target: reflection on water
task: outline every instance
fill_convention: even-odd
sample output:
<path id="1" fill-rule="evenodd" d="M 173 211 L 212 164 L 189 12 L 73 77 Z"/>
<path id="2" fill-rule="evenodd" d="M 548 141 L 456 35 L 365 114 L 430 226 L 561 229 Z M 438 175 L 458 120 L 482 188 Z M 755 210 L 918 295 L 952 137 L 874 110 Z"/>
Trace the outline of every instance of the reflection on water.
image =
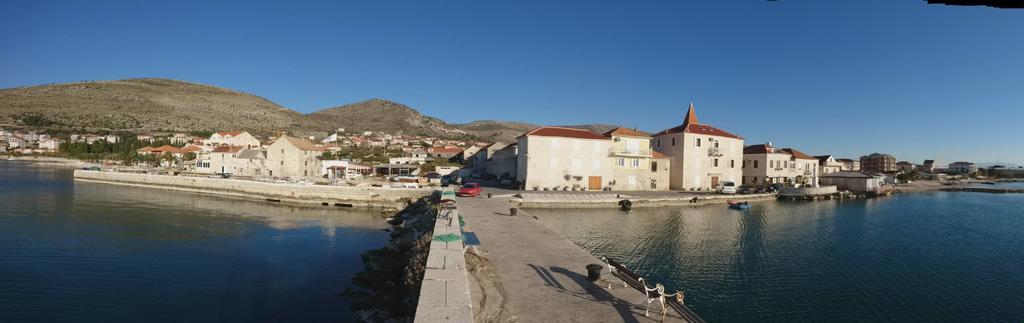
<path id="1" fill-rule="evenodd" d="M 615 210 L 527 210 L 547 225 L 596 255 L 606 255 L 618 259 L 655 281 L 687 292 L 687 302 L 709 321 L 933 321 L 1012 321 L 1024 315 L 1024 274 L 1019 269 L 1024 263 L 1024 195 L 936 192 L 863 200 L 805 202 L 758 202 L 748 211 L 737 211 L 721 206 L 637 209 L 629 215 Z"/>
<path id="2" fill-rule="evenodd" d="M 350 285 L 351 276 L 362 268 L 360 253 L 386 244 L 383 221 L 375 214 L 348 209 L 295 207 L 232 199 L 209 197 L 196 194 L 71 181 L 71 171 L 31 168 L 19 163 L 0 161 L 0 264 L 0 322 L 35 321 L 350 321 L 348 300 L 336 295 Z"/>

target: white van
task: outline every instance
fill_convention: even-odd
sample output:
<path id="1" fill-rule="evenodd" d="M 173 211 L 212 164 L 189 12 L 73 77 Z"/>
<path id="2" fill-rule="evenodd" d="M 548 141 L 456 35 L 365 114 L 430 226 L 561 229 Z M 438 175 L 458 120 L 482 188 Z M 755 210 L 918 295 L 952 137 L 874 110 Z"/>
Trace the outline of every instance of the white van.
<path id="1" fill-rule="evenodd" d="M 720 184 L 718 188 L 718 192 L 722 194 L 736 194 L 737 190 L 737 188 L 734 182 L 729 181 L 725 181 Z"/>

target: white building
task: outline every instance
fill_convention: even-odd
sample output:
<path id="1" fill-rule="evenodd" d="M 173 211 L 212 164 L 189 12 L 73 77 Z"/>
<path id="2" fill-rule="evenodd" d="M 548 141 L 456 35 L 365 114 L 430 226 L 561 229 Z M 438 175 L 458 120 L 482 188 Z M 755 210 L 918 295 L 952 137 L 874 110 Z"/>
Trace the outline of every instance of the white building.
<path id="1" fill-rule="evenodd" d="M 819 175 L 823 175 L 836 172 L 843 170 L 844 164 L 836 159 L 831 155 L 814 156 L 818 159 Z"/>
<path id="2" fill-rule="evenodd" d="M 519 153 L 517 163 L 517 180 L 526 190 L 565 189 L 579 189 L 602 190 L 613 177 L 608 153 L 611 146 L 611 139 L 587 130 L 559 127 L 542 127 L 533 130 L 517 138 L 517 142 Z"/>
<path id="3" fill-rule="evenodd" d="M 766 144 L 752 145 L 744 148 L 743 163 L 743 177 L 740 184 L 747 185 L 760 185 L 775 184 L 806 185 L 811 184 L 811 177 L 818 168 L 820 160 L 792 148 L 775 148 L 770 142 Z"/>
<path id="4" fill-rule="evenodd" d="M 261 149 L 241 149 L 235 156 L 234 165 L 234 175 L 239 176 L 257 177 L 268 176 L 268 171 L 266 163 L 266 152 Z"/>
<path id="5" fill-rule="evenodd" d="M 742 176 L 741 164 L 743 157 L 743 138 L 710 125 L 700 124 L 695 113 L 694 105 L 691 103 L 682 125 L 664 130 L 654 135 L 654 150 L 671 157 L 670 185 L 672 189 L 683 190 L 701 190 L 716 189 L 723 181 L 739 182 Z"/>
<path id="6" fill-rule="evenodd" d="M 211 151 L 198 156 L 196 160 L 196 171 L 199 173 L 222 174 L 235 174 L 236 155 L 244 148 L 236 146 L 218 146 Z"/>
<path id="7" fill-rule="evenodd" d="M 210 138 L 206 140 L 205 144 L 209 146 L 222 146 L 222 145 L 243 147 L 249 149 L 261 147 L 261 142 L 256 138 L 247 132 L 219 132 L 212 134 Z"/>
<path id="8" fill-rule="evenodd" d="M 606 132 L 604 136 L 610 138 L 612 142 L 608 155 L 611 160 L 613 179 L 610 186 L 616 190 L 632 191 L 651 190 L 668 190 L 670 185 L 670 175 L 671 168 L 670 157 L 651 149 L 651 137 L 644 133 L 634 130 L 619 127 Z"/>
<path id="9" fill-rule="evenodd" d="M 951 174 L 972 174 L 977 172 L 977 168 L 976 164 L 969 162 L 959 161 L 948 164 L 947 172 Z"/>
<path id="10" fill-rule="evenodd" d="M 487 174 L 503 179 L 505 178 L 516 179 L 518 154 L 518 143 L 512 143 L 494 152 L 493 155 L 488 162 L 487 170 Z"/>
<path id="11" fill-rule="evenodd" d="M 288 177 L 293 178 L 302 178 L 319 177 L 320 171 L 320 161 L 319 157 L 323 150 L 308 141 L 284 135 L 275 140 L 272 144 L 266 147 L 268 176 L 282 178 Z"/>

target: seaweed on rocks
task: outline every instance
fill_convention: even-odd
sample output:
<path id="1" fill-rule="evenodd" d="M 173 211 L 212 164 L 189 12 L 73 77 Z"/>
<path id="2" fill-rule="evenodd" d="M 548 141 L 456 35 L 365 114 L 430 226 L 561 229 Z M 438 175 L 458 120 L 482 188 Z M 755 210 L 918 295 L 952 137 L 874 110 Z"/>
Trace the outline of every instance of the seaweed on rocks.
<path id="1" fill-rule="evenodd" d="M 353 300 L 352 310 L 357 319 L 364 322 L 411 322 L 414 318 L 421 284 L 425 269 L 436 213 L 437 196 L 429 196 L 418 200 L 397 213 L 394 217 L 402 219 L 401 225 L 395 226 L 390 234 L 389 243 L 382 248 L 368 251 L 362 254 L 364 269 L 353 277 L 354 288 L 349 288 L 343 294 Z"/>

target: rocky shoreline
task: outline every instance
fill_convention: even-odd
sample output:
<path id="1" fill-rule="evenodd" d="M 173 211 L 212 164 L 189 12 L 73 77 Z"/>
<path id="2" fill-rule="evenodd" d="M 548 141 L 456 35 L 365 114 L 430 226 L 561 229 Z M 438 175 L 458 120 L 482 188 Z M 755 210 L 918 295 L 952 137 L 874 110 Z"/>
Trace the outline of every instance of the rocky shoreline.
<path id="1" fill-rule="evenodd" d="M 353 302 L 352 311 L 358 321 L 365 322 L 391 322 L 412 321 L 415 315 L 421 286 L 423 279 L 437 212 L 435 207 L 438 198 L 435 194 L 415 201 L 399 212 L 388 222 L 393 225 L 388 244 L 382 248 L 368 251 L 362 255 L 364 270 L 356 274 L 352 280 L 355 287 L 342 292 L 343 297 L 349 297 Z"/>

